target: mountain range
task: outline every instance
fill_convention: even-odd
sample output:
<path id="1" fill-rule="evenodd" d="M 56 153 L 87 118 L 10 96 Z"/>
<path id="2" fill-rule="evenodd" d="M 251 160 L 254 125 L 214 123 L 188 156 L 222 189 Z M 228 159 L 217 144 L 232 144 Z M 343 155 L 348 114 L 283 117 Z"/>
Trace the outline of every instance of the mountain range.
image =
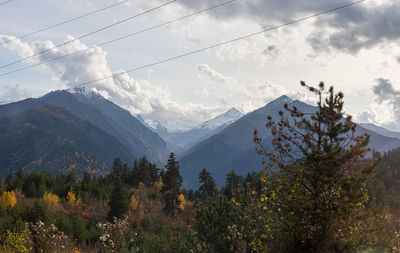
<path id="1" fill-rule="evenodd" d="M 159 124 L 154 125 L 153 127 L 149 126 L 151 128 L 161 136 L 169 145 L 174 152 L 179 156 L 183 154 L 198 143 L 199 143 L 220 132 L 228 126 L 243 116 L 243 113 L 239 112 L 236 108 L 231 108 L 231 109 L 220 115 L 197 126 L 190 130 L 186 131 L 171 131 Z"/>
<path id="2" fill-rule="evenodd" d="M 242 175 L 262 169 L 261 157 L 256 154 L 253 139 L 253 131 L 257 129 L 266 149 L 272 150 L 271 136 L 265 127 L 267 115 L 277 119 L 284 105 L 295 106 L 301 111 L 307 113 L 315 112 L 316 107 L 288 97 L 282 96 L 262 107 L 245 115 L 234 108 L 187 131 L 171 131 L 159 124 L 148 125 L 139 115 L 135 117 L 128 111 L 101 96 L 97 93 L 84 88 L 74 88 L 76 89 L 55 91 L 36 99 L 28 99 L 0 106 L 0 178 L 23 167 L 26 171 L 45 170 L 55 174 L 75 170 L 79 175 L 86 171 L 100 174 L 109 171 L 114 158 L 120 157 L 123 162 L 130 163 L 135 159 L 144 155 L 161 168 L 165 163 L 171 151 L 177 152 L 185 188 L 197 188 L 199 171 L 204 168 L 211 172 L 218 186 L 225 184 L 226 174 L 233 170 Z M 357 134 L 367 132 L 371 137 L 370 147 L 381 153 L 400 147 L 400 134 L 371 124 L 359 124 Z"/>
<path id="3" fill-rule="evenodd" d="M 139 158 L 144 155 L 160 166 L 164 164 L 170 152 L 165 143 L 158 135 L 142 124 L 126 110 L 107 100 L 98 94 L 83 88 L 79 89 L 56 91 L 37 99 L 28 99 L 18 102 L 0 106 L 0 118 L 2 125 L 2 130 L 0 134 L 0 161 L 2 172 L 11 172 L 21 168 L 28 170 L 39 168 L 53 172 L 67 168 L 75 168 L 80 173 L 90 170 L 94 167 L 100 167 L 104 170 L 108 170 L 113 159 L 120 157 L 125 163 L 132 163 L 135 158 Z M 82 163 L 80 154 L 85 154 L 86 163 Z M 63 155 L 67 155 L 69 159 L 62 159 Z M 61 162 L 65 165 L 61 168 L 59 164 Z M 76 156 L 68 155 L 69 153 L 78 155 Z"/>
<path id="4" fill-rule="evenodd" d="M 205 168 L 212 173 L 218 186 L 224 185 L 226 174 L 233 170 L 243 175 L 249 172 L 262 170 L 262 158 L 257 155 L 255 151 L 256 146 L 253 142 L 253 133 L 256 128 L 258 130 L 259 136 L 263 138 L 263 145 L 268 150 L 272 150 L 270 132 L 265 129 L 267 115 L 275 119 L 279 119 L 279 111 L 283 110 L 284 103 L 290 106 L 296 106 L 301 112 L 308 113 L 316 112 L 316 107 L 307 104 L 297 100 L 293 100 L 286 96 L 282 96 L 263 107 L 247 114 L 236 121 L 217 134 L 202 142 L 195 146 L 180 159 L 181 170 L 184 180 L 185 187 L 196 187 L 198 184 L 198 175 L 201 169 Z M 400 147 L 400 139 L 395 138 L 382 135 L 361 126 L 356 129 L 358 134 L 365 132 L 371 135 L 370 147 L 379 152 L 384 152 L 395 148 Z"/>

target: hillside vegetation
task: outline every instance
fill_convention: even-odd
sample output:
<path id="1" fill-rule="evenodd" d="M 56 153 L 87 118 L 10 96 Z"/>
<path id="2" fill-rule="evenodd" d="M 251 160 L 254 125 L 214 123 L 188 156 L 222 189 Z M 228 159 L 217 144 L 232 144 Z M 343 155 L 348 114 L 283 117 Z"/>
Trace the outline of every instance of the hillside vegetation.
<path id="1" fill-rule="evenodd" d="M 259 135 L 260 128 L 254 132 L 253 140 L 264 169 L 260 172 L 252 172 L 243 177 L 232 171 L 227 174 L 224 187 L 218 189 L 212 174 L 205 168 L 199 170 L 198 177 L 199 189 L 182 189 L 183 182 L 175 155 L 171 153 L 165 167 L 161 170 L 144 156 L 129 166 L 118 158 L 113 160 L 111 173 L 104 175 L 85 174 L 80 179 L 74 171 L 53 177 L 49 172 L 24 172 L 21 168 L 15 175 L 9 174 L 1 184 L 0 215 L 1 251 L 6 252 L 289 252 L 311 253 L 334 252 L 400 252 L 399 188 L 396 183 L 400 180 L 398 171 L 400 163 L 399 149 L 384 154 L 374 153 L 369 155 L 369 134 L 358 134 L 350 116 L 346 116 L 343 111 L 343 93 L 335 93 L 332 87 L 326 90 L 324 84 L 314 87 L 301 83 L 318 98 L 318 109 L 309 116 L 296 107 L 285 104 L 276 117 L 266 116 L 266 127 L 273 150 L 265 148 L 265 139 Z"/>

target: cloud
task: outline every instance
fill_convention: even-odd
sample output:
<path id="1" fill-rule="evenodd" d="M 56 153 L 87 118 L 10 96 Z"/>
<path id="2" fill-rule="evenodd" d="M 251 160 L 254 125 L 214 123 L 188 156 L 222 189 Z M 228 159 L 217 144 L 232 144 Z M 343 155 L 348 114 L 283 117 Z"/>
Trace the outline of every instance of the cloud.
<path id="1" fill-rule="evenodd" d="M 198 74 L 199 78 L 203 80 L 217 83 L 222 84 L 227 84 L 233 81 L 232 79 L 227 77 L 211 68 L 209 65 L 205 64 L 198 64 Z"/>
<path id="2" fill-rule="evenodd" d="M 369 7 L 365 4 L 339 11 L 327 18 L 321 19 L 320 23 L 310 36 L 308 40 L 315 50 L 326 50 L 330 48 L 351 53 L 357 53 L 364 48 L 368 49 L 378 44 L 397 41 L 400 37 L 400 31 L 398 28 L 400 25 L 400 2 L 395 2 L 387 1 L 387 3 Z"/>
<path id="3" fill-rule="evenodd" d="M 1 94 L 0 95 L 0 103 L 7 103 L 15 101 L 17 101 L 30 97 L 30 93 L 29 93 L 23 88 L 18 84 L 8 84 L 10 85 L 5 85 L 3 86 L 5 91 Z"/>
<path id="4" fill-rule="evenodd" d="M 191 103 L 182 105 L 172 100 L 168 89 L 157 85 L 147 80 L 137 80 L 128 75 L 124 70 L 112 71 L 109 66 L 106 58 L 107 54 L 101 47 L 96 47 L 83 52 L 72 55 L 61 60 L 47 63 L 43 65 L 54 75 L 53 79 L 57 79 L 63 83 L 69 88 L 73 88 L 79 86 L 83 83 L 109 76 L 113 77 L 84 86 L 99 93 L 134 114 L 141 114 L 144 119 L 151 118 L 156 120 L 172 128 L 179 128 L 178 121 L 184 118 L 189 122 L 196 124 L 206 120 L 227 109 L 216 106 L 207 106 Z M 53 48 L 54 44 L 50 41 L 37 41 L 30 44 L 24 43 L 17 39 L 11 43 L 5 44 L 5 47 L 22 57 L 26 57 L 33 52 L 37 52 Z M 52 49 L 31 59 L 30 62 L 35 63 L 49 59 L 63 56 L 88 47 L 79 41 L 75 41 L 63 47 Z M 8 40 L 16 37 L 0 35 L 0 41 Z M 70 40 L 75 39 L 69 35 L 66 40 Z M 211 76 L 208 78 L 224 78 L 217 76 Z"/>
<path id="5" fill-rule="evenodd" d="M 392 117 L 393 116 L 391 121 L 392 125 L 397 125 L 400 120 L 400 92 L 399 90 L 395 90 L 391 81 L 387 79 L 380 78 L 376 80 L 377 84 L 373 87 L 373 91 L 375 96 L 375 100 L 377 103 L 391 108 L 389 109 L 392 113 Z M 388 110 L 387 107 L 386 110 Z"/>
<path id="6" fill-rule="evenodd" d="M 378 84 L 373 87 L 373 91 L 375 96 L 376 96 L 376 100 L 378 103 L 387 102 L 391 102 L 400 98 L 400 93 L 399 91 L 395 91 L 391 82 L 387 79 L 380 78 L 376 80 Z"/>
<path id="7" fill-rule="evenodd" d="M 271 45 L 267 47 L 263 52 L 264 55 L 268 56 L 273 59 L 277 59 L 279 55 L 279 51 L 276 46 L 272 45 Z"/>
<path id="8" fill-rule="evenodd" d="M 380 1 L 376 0 L 370 1 L 339 10 L 315 19 L 313 22 L 314 31 L 308 35 L 308 42 L 315 50 L 324 51 L 331 49 L 353 53 L 355 54 L 364 48 L 370 48 L 378 44 L 390 41 L 397 41 L 400 37 L 400 2 L 393 0 Z M 210 13 L 215 18 L 222 21 L 244 18 L 256 22 L 265 28 L 280 24 L 285 23 L 304 16 L 335 8 L 349 3 L 352 1 L 342 0 L 323 0 L 319 1 L 311 0 L 305 0 L 301 1 L 295 0 L 273 1 L 247 0 L 249 1 L 237 1 L 226 8 L 220 8 Z M 193 9 L 198 9 L 215 4 L 215 0 L 202 1 L 184 0 L 181 3 L 188 8 Z"/>
<path id="9" fill-rule="evenodd" d="M 198 76 L 201 80 L 215 84 L 219 85 L 224 88 L 229 89 L 230 92 L 235 91 L 247 95 L 249 94 L 248 90 L 243 86 L 238 83 L 239 82 L 234 79 L 226 76 L 210 67 L 209 65 L 205 64 L 198 64 L 197 66 L 198 72 Z"/>
<path id="10" fill-rule="evenodd" d="M 358 114 L 357 114 L 355 118 L 356 118 L 357 122 L 364 123 L 375 123 L 377 121 L 375 112 L 371 111 L 370 111 L 365 110 Z"/>

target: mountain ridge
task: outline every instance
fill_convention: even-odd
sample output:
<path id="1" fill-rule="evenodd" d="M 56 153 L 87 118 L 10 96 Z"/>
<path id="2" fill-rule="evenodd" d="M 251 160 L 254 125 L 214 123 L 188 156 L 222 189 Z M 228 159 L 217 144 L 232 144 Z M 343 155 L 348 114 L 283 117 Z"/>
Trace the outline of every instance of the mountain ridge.
<path id="1" fill-rule="evenodd" d="M 145 155 L 151 160 L 160 165 L 164 163 L 168 157 L 169 151 L 165 143 L 158 134 L 150 130 L 126 110 L 122 108 L 98 94 L 92 91 L 88 92 L 84 89 L 75 89 L 73 93 L 67 90 L 63 90 L 51 92 L 40 98 L 38 100 L 54 105 L 63 107 L 86 120 L 105 131 L 116 138 L 123 144 L 129 148 L 136 158 Z"/>
<path id="2" fill-rule="evenodd" d="M 255 152 L 255 145 L 253 142 L 253 132 L 257 128 L 259 137 L 263 138 L 266 148 L 272 151 L 271 142 L 271 135 L 265 127 L 266 119 L 268 115 L 275 119 L 280 119 L 279 111 L 283 110 L 284 103 L 290 106 L 295 106 L 301 111 L 307 114 L 312 113 L 316 110 L 316 107 L 297 100 L 293 100 L 286 96 L 281 96 L 264 106 L 252 112 L 248 113 L 238 120 L 227 127 L 222 131 L 198 144 L 183 155 L 180 160 L 181 168 L 185 186 L 192 185 L 198 185 L 197 176 L 201 169 L 205 168 L 213 174 L 216 182 L 220 186 L 224 184 L 225 177 L 232 169 L 240 174 L 244 174 L 254 171 L 259 171 L 262 167 L 261 158 Z M 370 146 L 380 152 L 384 152 L 400 146 L 400 140 L 384 136 L 358 126 L 357 134 L 364 132 L 370 133 L 371 137 Z"/>
<path id="3" fill-rule="evenodd" d="M 5 176 L 5 174 L 23 168 L 27 171 L 40 170 L 45 170 L 55 174 L 61 173 L 75 169 L 78 174 L 82 175 L 84 171 L 89 171 L 99 173 L 104 173 L 110 166 L 113 159 L 118 156 L 125 160 L 130 158 L 132 155 L 128 149 L 113 137 L 86 121 L 74 115 L 67 110 L 63 108 L 47 104 L 38 103 L 32 108 L 9 117 L 0 117 L 0 163 L 1 165 L 0 176 Z"/>
<path id="4" fill-rule="evenodd" d="M 206 121 L 194 128 L 190 130 L 182 132 L 169 132 L 166 128 L 161 125 L 155 130 L 164 140 L 172 146 L 175 145 L 175 149 L 178 156 L 180 156 L 189 150 L 190 148 L 208 138 L 220 132 L 238 119 L 244 115 L 236 109 L 232 108 L 227 111 L 217 116 L 210 120 Z"/>

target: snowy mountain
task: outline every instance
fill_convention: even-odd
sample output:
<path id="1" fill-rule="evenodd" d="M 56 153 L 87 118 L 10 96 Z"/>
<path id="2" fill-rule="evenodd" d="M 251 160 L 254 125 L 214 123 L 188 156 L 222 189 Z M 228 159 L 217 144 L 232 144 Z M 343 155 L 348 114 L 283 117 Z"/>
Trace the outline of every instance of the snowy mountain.
<path id="1" fill-rule="evenodd" d="M 147 126 L 157 132 L 166 132 L 170 133 L 185 132 L 190 130 L 194 128 L 199 124 L 195 122 L 185 118 L 181 118 L 174 120 L 168 120 L 160 121 L 155 119 L 147 118 L 143 119 L 141 115 L 138 115 L 137 118 L 140 117 Z"/>
<path id="2" fill-rule="evenodd" d="M 234 122 L 243 116 L 244 114 L 239 111 L 235 108 L 231 108 L 231 109 L 224 113 L 225 114 L 220 115 L 215 118 L 205 122 L 199 126 L 194 129 L 208 129 L 212 130 L 224 125 L 228 125 Z"/>
<path id="3" fill-rule="evenodd" d="M 228 126 L 243 116 L 243 114 L 236 109 L 232 108 L 224 113 L 195 127 L 191 127 L 191 129 L 186 131 L 174 131 L 157 121 L 151 120 L 147 120 L 146 124 L 150 127 L 156 132 L 168 143 L 168 147 L 172 150 L 178 155 L 183 153 L 188 150 L 195 145 L 216 134 L 220 132 Z M 186 125 L 189 127 L 190 123 Z"/>
<path id="4" fill-rule="evenodd" d="M 265 106 L 245 115 L 221 131 L 196 145 L 186 152 L 179 161 L 181 168 L 181 174 L 184 180 L 184 187 L 193 187 L 198 185 L 198 174 L 203 167 L 212 173 L 218 186 L 224 185 L 226 175 L 233 169 L 238 174 L 245 175 L 249 172 L 257 171 L 262 168 L 262 159 L 255 151 L 256 146 L 253 142 L 253 133 L 256 128 L 259 135 L 263 140 L 264 146 L 267 150 L 272 151 L 271 141 L 272 137 L 270 132 L 266 130 L 265 125 L 267 121 L 266 118 L 268 115 L 275 119 L 280 119 L 279 111 L 283 110 L 284 104 L 291 106 L 295 106 L 302 112 L 308 114 L 316 112 L 316 107 L 297 100 L 293 100 L 286 96 L 282 96 L 277 99 L 269 103 Z M 400 140 L 395 138 L 388 137 L 359 126 L 356 134 L 361 134 L 365 132 L 371 135 L 370 147 L 375 150 L 380 152 L 384 152 L 400 147 Z"/>

